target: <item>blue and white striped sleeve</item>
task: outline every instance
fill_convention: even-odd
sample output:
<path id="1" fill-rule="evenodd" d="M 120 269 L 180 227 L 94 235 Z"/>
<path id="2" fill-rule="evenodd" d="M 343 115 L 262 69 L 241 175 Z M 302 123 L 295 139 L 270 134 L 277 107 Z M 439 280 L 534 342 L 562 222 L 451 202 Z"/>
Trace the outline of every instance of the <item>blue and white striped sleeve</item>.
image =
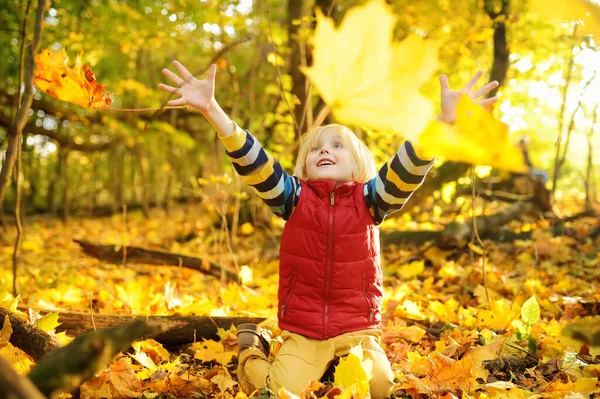
<path id="1" fill-rule="evenodd" d="M 422 160 L 417 156 L 413 147 L 409 141 L 405 141 L 393 158 L 381 167 L 377 175 L 366 183 L 364 187 L 364 193 L 366 202 L 375 223 L 380 224 L 387 215 L 402 208 L 412 194 L 423 182 L 427 174 L 433 165 L 434 160 Z"/>
<path id="2" fill-rule="evenodd" d="M 274 158 L 270 153 L 263 149 L 259 142 L 249 131 L 242 129 L 236 124 L 235 130 L 232 134 L 221 139 L 237 173 L 239 174 L 242 181 L 252 187 L 257 194 L 276 215 L 286 220 L 290 217 L 297 203 L 301 187 L 299 178 L 288 174 Z"/>

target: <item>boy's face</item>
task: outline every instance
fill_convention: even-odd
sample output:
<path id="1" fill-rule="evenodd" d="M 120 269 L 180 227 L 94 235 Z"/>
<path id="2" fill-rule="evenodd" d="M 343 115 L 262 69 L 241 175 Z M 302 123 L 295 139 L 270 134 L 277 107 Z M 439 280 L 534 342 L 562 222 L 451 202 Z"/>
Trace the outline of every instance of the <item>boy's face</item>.
<path id="1" fill-rule="evenodd" d="M 306 161 L 306 170 L 307 180 L 314 180 L 325 179 L 343 183 L 351 181 L 354 161 L 350 145 L 340 134 L 336 129 L 331 128 L 322 132 L 316 146 L 308 150 Z"/>

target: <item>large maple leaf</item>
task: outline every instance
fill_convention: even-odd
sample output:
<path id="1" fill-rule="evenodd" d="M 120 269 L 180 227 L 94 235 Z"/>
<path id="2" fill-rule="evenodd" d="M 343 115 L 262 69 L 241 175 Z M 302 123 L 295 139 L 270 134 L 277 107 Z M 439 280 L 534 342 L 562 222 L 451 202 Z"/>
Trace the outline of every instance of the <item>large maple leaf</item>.
<path id="1" fill-rule="evenodd" d="M 331 107 L 335 117 L 343 123 L 367 126 L 374 129 L 401 133 L 408 137 L 413 137 L 425 127 L 433 115 L 433 106 L 430 101 L 419 93 L 419 88 L 437 68 L 437 43 L 413 35 L 400 42 L 393 42 L 392 39 L 396 18 L 382 0 L 375 0 L 363 6 L 350 9 L 338 30 L 332 21 L 317 10 L 317 26 L 314 38 L 314 63 L 312 67 L 302 69 L 319 91 L 327 104 Z"/>
<path id="2" fill-rule="evenodd" d="M 74 68 L 68 66 L 69 58 L 64 49 L 55 52 L 45 49 L 39 54 L 35 58 L 36 67 L 34 79 L 34 84 L 41 90 L 56 99 L 77 104 L 83 107 L 96 109 L 108 107 L 113 103 L 109 93 L 104 93 L 105 85 L 99 85 L 90 67 L 82 62 L 81 58 L 82 52 L 77 56 Z"/>
<path id="3" fill-rule="evenodd" d="M 544 17 L 555 18 L 565 21 L 569 21 L 576 20 L 583 24 L 583 32 L 593 35 L 596 42 L 600 42 L 600 4 L 587 0 L 554 0 L 550 6 L 547 0 L 531 0 L 530 5 L 532 10 Z"/>
<path id="4" fill-rule="evenodd" d="M 509 135 L 509 129 L 507 125 L 493 117 L 492 113 L 472 101 L 467 95 L 461 97 L 457 106 L 457 115 L 456 126 L 452 127 L 446 124 L 434 121 L 421 133 L 418 139 L 421 147 L 431 153 L 444 157 L 449 160 L 473 164 L 490 166 L 519 173 L 525 173 L 528 169 L 521 150 L 511 143 Z"/>

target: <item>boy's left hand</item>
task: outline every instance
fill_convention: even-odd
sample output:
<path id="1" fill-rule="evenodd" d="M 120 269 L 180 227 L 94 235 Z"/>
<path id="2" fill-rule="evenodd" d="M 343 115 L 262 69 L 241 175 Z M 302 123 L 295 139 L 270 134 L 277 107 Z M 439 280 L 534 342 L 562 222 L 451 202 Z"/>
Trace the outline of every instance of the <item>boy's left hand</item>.
<path id="1" fill-rule="evenodd" d="M 466 94 L 476 103 L 482 106 L 487 106 L 495 103 L 499 100 L 497 96 L 479 100 L 479 98 L 488 93 L 499 85 L 498 81 L 493 81 L 484 86 L 476 91 L 472 91 L 476 83 L 482 75 L 483 71 L 479 70 L 461 90 L 451 90 L 448 84 L 448 78 L 445 74 L 440 75 L 441 97 L 441 110 L 437 120 L 451 124 L 454 124 L 456 119 L 456 108 L 461 95 Z"/>

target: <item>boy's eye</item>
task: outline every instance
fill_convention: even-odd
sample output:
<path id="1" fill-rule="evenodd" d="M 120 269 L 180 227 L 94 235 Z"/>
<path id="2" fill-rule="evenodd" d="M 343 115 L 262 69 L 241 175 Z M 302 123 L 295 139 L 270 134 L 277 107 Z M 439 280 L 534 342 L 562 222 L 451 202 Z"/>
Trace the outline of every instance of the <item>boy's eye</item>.
<path id="1" fill-rule="evenodd" d="M 312 151 L 317 151 L 321 148 L 318 146 L 316 146 L 312 148 Z"/>
<path id="2" fill-rule="evenodd" d="M 336 144 L 335 143 L 334 148 L 342 148 L 342 144 Z"/>

